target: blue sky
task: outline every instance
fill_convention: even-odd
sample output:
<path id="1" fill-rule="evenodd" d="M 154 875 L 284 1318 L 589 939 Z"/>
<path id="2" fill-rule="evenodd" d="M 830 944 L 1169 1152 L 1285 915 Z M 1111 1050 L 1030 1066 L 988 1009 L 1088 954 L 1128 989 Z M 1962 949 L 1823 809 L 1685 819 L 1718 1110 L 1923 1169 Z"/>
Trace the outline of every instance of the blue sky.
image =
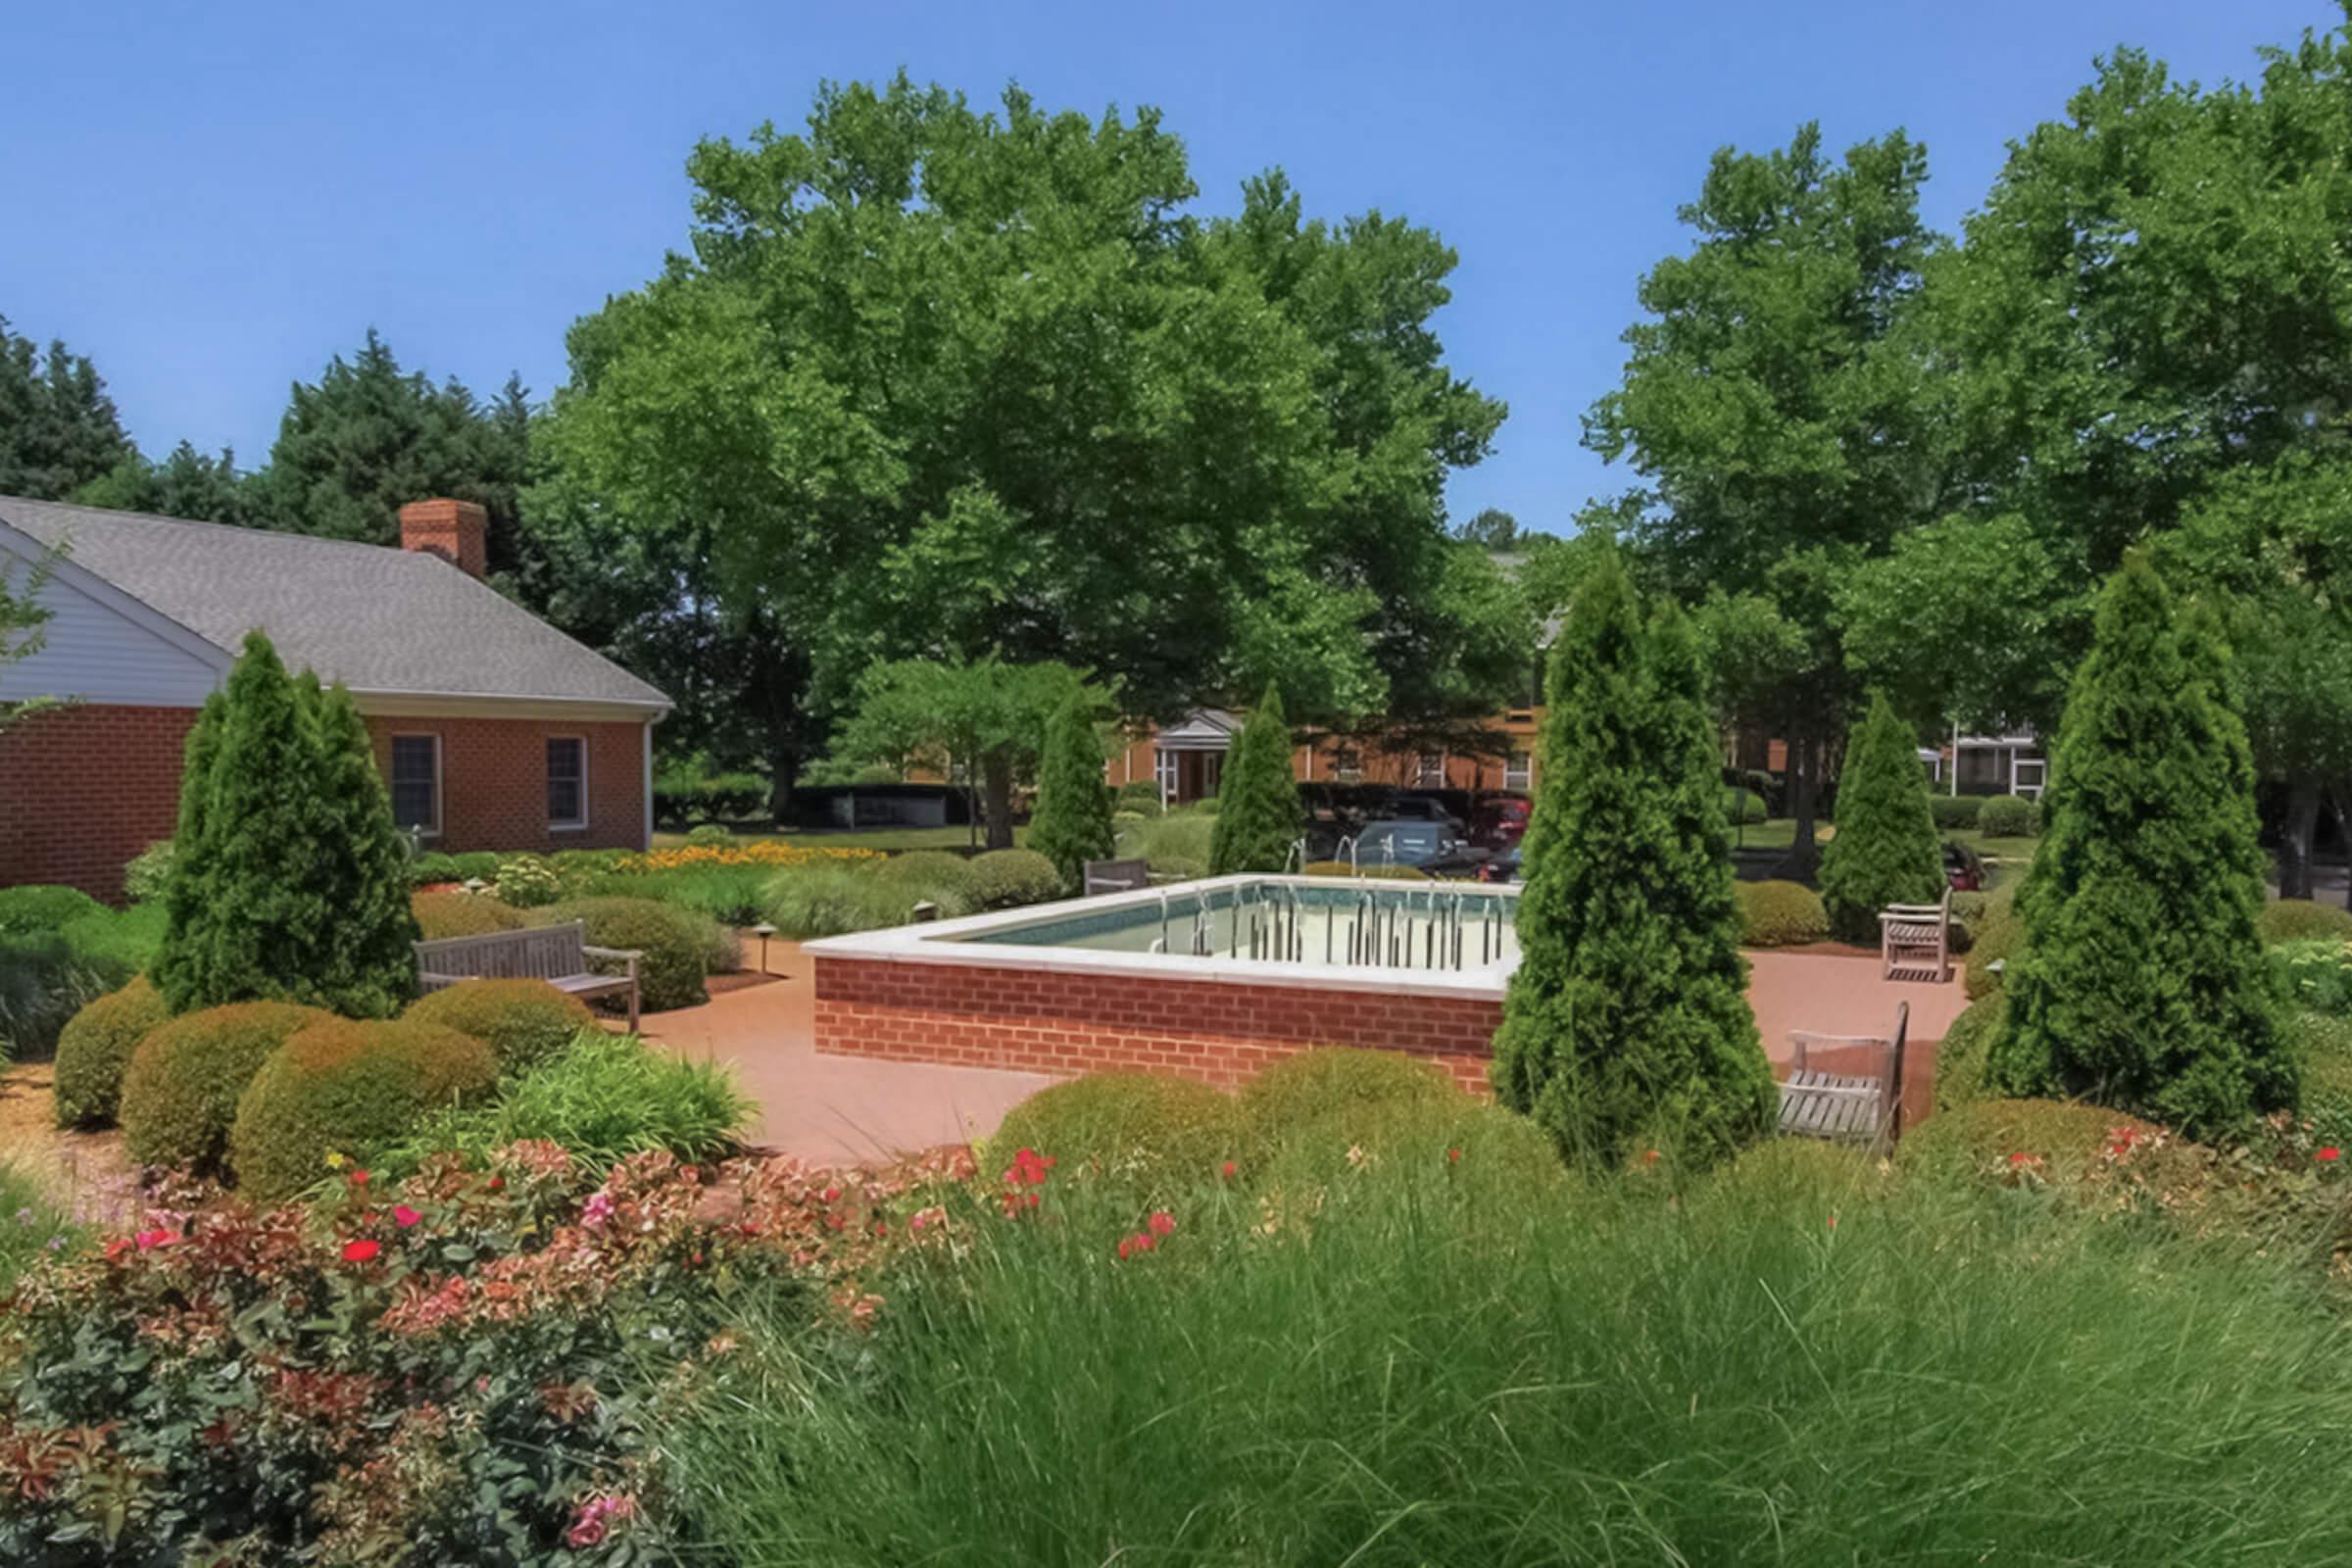
<path id="1" fill-rule="evenodd" d="M 1687 242 L 1674 218 L 1718 145 L 1776 146 L 1809 117 L 1837 148 L 1900 124 L 1929 146 L 1928 218 L 1946 230 L 1983 195 L 2009 139 L 2061 111 L 2099 52 L 2136 42 L 2202 81 L 2254 74 L 2257 49 L 2341 18 L 2328 0 L 1976 0 L 1964 6 L 1858 0 L 1447 6 L 1387 4 L 940 5 L 849 0 L 828 4 L 206 6 L 150 2 L 8 7 L 0 27 L 9 90 L 0 96 L 0 310 L 18 330 L 93 356 L 141 446 L 158 457 L 180 437 L 263 462 L 290 385 L 378 326 L 406 365 L 490 392 L 514 368 L 541 397 L 564 377 L 563 332 L 573 318 L 647 278 L 687 233 L 686 153 L 697 138 L 801 120 L 816 82 L 908 72 L 991 100 L 1013 78 L 1051 107 L 1156 104 L 1189 145 L 1204 210 L 1228 210 L 1245 175 L 1279 163 L 1322 217 L 1379 208 L 1436 227 L 1462 256 L 1441 327 L 1454 368 L 1512 406 L 1494 457 L 1452 483 L 1455 514 L 1498 504 L 1533 525 L 1562 526 L 1586 498 L 1629 482 L 1579 446 L 1579 415 L 1615 381 L 1641 271 Z"/>

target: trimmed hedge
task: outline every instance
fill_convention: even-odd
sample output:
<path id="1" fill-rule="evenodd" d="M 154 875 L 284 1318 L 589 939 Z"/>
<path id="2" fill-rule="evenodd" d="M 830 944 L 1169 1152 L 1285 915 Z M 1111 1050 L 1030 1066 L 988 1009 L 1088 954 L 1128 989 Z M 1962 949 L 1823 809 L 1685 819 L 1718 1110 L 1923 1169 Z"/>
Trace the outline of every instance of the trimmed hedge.
<path id="1" fill-rule="evenodd" d="M 475 979 L 427 994 L 409 1005 L 403 1018 L 454 1029 L 488 1045 L 502 1076 L 515 1076 L 564 1052 L 581 1032 L 597 1028 L 595 1015 L 583 1002 L 536 979 Z"/>
<path id="2" fill-rule="evenodd" d="M 123 1080 L 119 1114 L 127 1152 L 138 1164 L 160 1166 L 188 1166 L 210 1174 L 222 1165 L 240 1099 L 261 1067 L 297 1032 L 334 1019 L 319 1008 L 280 1002 L 251 1002 L 204 1009 L 170 1020 L 148 1033 L 138 1046 Z"/>
<path id="3" fill-rule="evenodd" d="M 1974 928 L 1966 967 L 1964 988 L 1972 1002 L 1992 995 L 2002 987 L 2007 971 L 2024 952 L 2025 932 L 2023 921 L 2013 908 L 1988 909 L 1982 925 Z"/>
<path id="4" fill-rule="evenodd" d="M 417 856 L 409 862 L 409 880 L 412 888 L 464 881 L 457 859 L 450 855 L 438 852 L 428 852 Z"/>
<path id="5" fill-rule="evenodd" d="M 501 858 L 496 852 L 477 851 L 454 855 L 450 858 L 461 881 L 494 881 L 498 873 Z"/>
<path id="6" fill-rule="evenodd" d="M 1291 1128 L 1325 1116 L 1369 1105 L 1450 1098 L 1460 1095 L 1445 1072 L 1431 1063 L 1400 1053 L 1353 1048 L 1318 1048 L 1288 1056 L 1270 1065 L 1244 1086 L 1240 1098 L 1244 1112 L 1261 1134 L 1272 1138 Z"/>
<path id="7" fill-rule="evenodd" d="M 986 852 L 968 862 L 979 908 L 998 909 L 1051 901 L 1061 896 L 1064 890 L 1057 870 L 1050 858 L 1037 852 L 1021 848 Z"/>
<path id="8" fill-rule="evenodd" d="M 117 991 L 95 1000 L 75 1013 L 59 1037 L 55 1069 L 54 1106 L 57 1125 L 67 1128 L 107 1126 L 116 1119 L 125 1072 L 141 1040 L 171 1017 L 163 999 L 143 975 Z"/>
<path id="9" fill-rule="evenodd" d="M 1802 945 L 1826 941 L 1830 934 L 1829 916 L 1820 895 L 1799 883 L 1778 880 L 1737 883 L 1736 887 L 1742 924 L 1742 944 L 1749 947 L 1768 948 Z"/>
<path id="10" fill-rule="evenodd" d="M 1725 819 L 1733 825 L 1759 824 L 1768 819 L 1768 808 L 1764 798 L 1752 790 L 1737 787 L 1727 787 L 1724 792 Z"/>
<path id="11" fill-rule="evenodd" d="M 479 935 L 524 928 L 532 922 L 523 913 L 487 895 L 447 892 L 412 894 L 411 906 L 424 941 Z"/>
<path id="12" fill-rule="evenodd" d="M 1931 794 L 1929 802 L 1932 818 L 1938 830 L 1974 830 L 1979 824 L 1984 798 L 1963 795 Z"/>
<path id="13" fill-rule="evenodd" d="M 1094 1073 L 1042 1091 L 1012 1107 L 986 1146 L 992 1165 L 1009 1165 L 1015 1152 L 1025 1148 L 1054 1159 L 1065 1176 L 1085 1175 L 1132 1185 L 1154 1197 L 1170 1197 L 1215 1179 L 1221 1164 L 1245 1155 L 1249 1137 L 1239 1102 L 1214 1088 L 1191 1080 L 1138 1072 Z"/>
<path id="14" fill-rule="evenodd" d="M 1936 1066 L 1935 1104 L 1939 1113 L 1983 1099 L 1987 1091 L 1983 1076 L 1990 1045 L 2006 1024 L 2007 1001 L 1997 990 L 1967 1006 L 1950 1024 L 1938 1048 Z"/>
<path id="15" fill-rule="evenodd" d="M 2012 795 L 1986 798 L 1979 813 L 1977 827 L 1984 837 L 2031 837 L 2041 831 L 2041 808 L 2035 801 Z"/>
<path id="16" fill-rule="evenodd" d="M 2310 900 L 2274 900 L 2267 904 L 2260 919 L 2260 933 L 2266 945 L 2308 940 L 2329 940 L 2340 944 L 2352 942 L 2352 911 L 2338 906 L 2322 905 Z"/>
<path id="17" fill-rule="evenodd" d="M 230 1161 L 239 1185 L 257 1202 L 291 1199 L 330 1176 L 333 1157 L 363 1164 L 439 1107 L 464 1104 L 490 1093 L 498 1077 L 490 1047 L 452 1029 L 406 1019 L 391 1022 L 335 1020 L 304 1028 L 266 1060 L 241 1098 L 229 1137 Z"/>
<path id="18" fill-rule="evenodd" d="M 708 1000 L 705 975 L 736 968 L 739 956 L 735 936 L 707 915 L 653 900 L 619 897 L 593 897 L 563 902 L 547 909 L 548 923 L 584 922 L 587 945 L 642 952 L 639 969 L 643 1008 L 658 1011 L 698 1004 Z"/>
<path id="19" fill-rule="evenodd" d="M 918 850 L 895 855 L 862 872 L 906 890 L 911 899 L 936 903 L 945 918 L 968 913 L 979 907 L 978 886 L 968 859 L 942 850 Z"/>

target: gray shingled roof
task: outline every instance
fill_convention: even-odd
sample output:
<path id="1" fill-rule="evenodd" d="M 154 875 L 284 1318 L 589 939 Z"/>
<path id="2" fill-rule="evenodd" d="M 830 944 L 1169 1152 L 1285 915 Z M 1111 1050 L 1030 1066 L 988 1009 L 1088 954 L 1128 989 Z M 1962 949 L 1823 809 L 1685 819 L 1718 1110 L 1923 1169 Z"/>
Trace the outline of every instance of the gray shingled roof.
<path id="1" fill-rule="evenodd" d="M 663 694 L 436 556 L 393 548 L 0 496 L 0 519 L 48 546 L 67 545 L 70 561 L 232 655 L 250 629 L 264 630 L 290 667 L 309 668 L 359 693 L 579 701 L 667 709 Z"/>

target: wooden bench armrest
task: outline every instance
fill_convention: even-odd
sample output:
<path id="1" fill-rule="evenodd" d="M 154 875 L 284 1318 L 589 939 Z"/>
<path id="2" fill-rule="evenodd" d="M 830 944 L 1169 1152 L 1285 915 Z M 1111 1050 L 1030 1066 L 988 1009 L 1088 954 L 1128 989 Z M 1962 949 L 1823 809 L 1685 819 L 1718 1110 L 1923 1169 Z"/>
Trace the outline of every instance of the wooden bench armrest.
<path id="1" fill-rule="evenodd" d="M 420 990 L 427 992 L 443 989 L 460 984 L 467 977 L 444 974 L 428 971 L 421 971 L 419 975 Z"/>
<path id="2" fill-rule="evenodd" d="M 581 951 L 585 956 L 626 959 L 633 963 L 643 957 L 643 950 L 621 950 L 583 945 Z"/>

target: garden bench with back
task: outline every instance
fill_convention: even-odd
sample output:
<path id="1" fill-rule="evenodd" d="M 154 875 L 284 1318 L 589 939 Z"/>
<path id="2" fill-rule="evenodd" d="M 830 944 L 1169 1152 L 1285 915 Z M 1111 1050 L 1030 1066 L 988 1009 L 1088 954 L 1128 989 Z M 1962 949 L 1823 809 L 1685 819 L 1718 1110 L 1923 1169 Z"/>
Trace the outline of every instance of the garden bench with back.
<path id="1" fill-rule="evenodd" d="M 640 1010 L 639 952 L 587 946 L 583 921 L 566 924 L 416 942 L 421 991 L 429 993 L 472 979 L 537 979 L 581 1000 L 625 996 L 629 1030 L 637 1030 Z M 621 974 L 602 973 L 591 968 L 591 959 L 622 963 Z"/>

